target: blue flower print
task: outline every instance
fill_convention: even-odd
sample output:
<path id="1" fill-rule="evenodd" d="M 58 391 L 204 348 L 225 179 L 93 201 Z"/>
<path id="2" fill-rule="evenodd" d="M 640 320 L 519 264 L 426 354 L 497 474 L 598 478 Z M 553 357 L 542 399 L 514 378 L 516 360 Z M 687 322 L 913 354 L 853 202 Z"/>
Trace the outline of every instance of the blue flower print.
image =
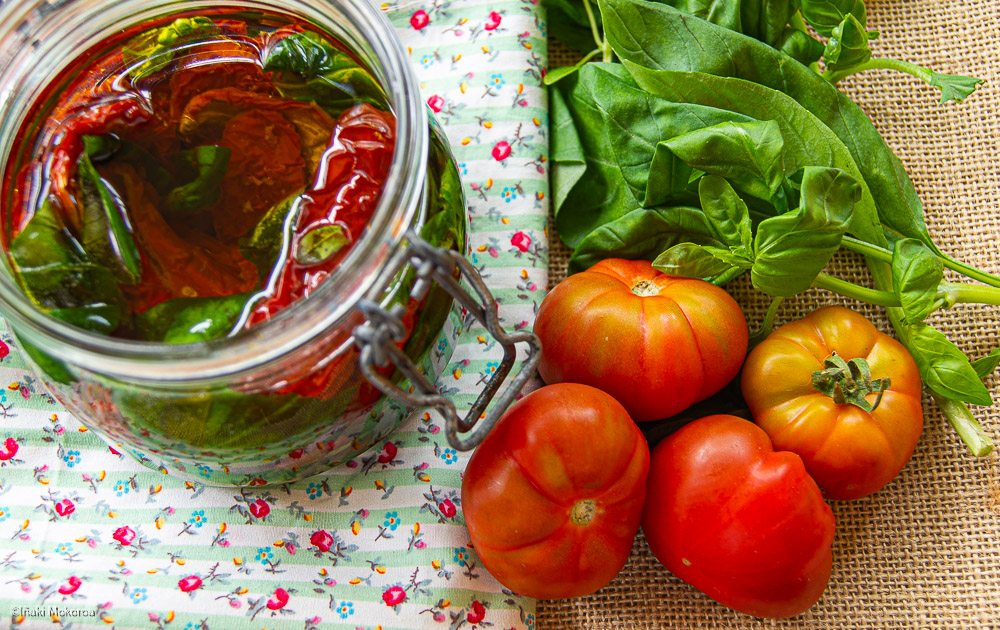
<path id="1" fill-rule="evenodd" d="M 499 362 L 488 362 L 484 370 L 484 374 L 491 375 L 496 372 L 499 366 Z"/>
<path id="2" fill-rule="evenodd" d="M 116 496 L 120 497 L 130 492 L 130 487 L 127 482 L 122 480 L 118 480 L 113 488 L 116 492 Z"/>
<path id="3" fill-rule="evenodd" d="M 7 399 L 6 390 L 2 390 L 1 392 L 0 390 L 0 403 L 6 403 Z"/>
<path id="4" fill-rule="evenodd" d="M 434 59 L 433 55 L 427 55 L 422 56 L 420 62 L 424 68 L 428 68 L 434 63 Z"/>
<path id="5" fill-rule="evenodd" d="M 205 465 L 198 465 L 197 468 L 200 475 L 205 478 L 210 478 L 212 470 L 209 466 Z"/>
<path id="6" fill-rule="evenodd" d="M 502 198 L 504 199 L 505 203 L 509 203 L 517 198 L 516 189 L 508 187 L 505 187 L 502 192 Z"/>
<path id="7" fill-rule="evenodd" d="M 445 448 L 440 457 L 446 464 L 450 465 L 458 461 L 457 450 L 450 448 Z"/>
<path id="8" fill-rule="evenodd" d="M 454 549 L 454 562 L 460 565 L 464 565 L 468 561 L 469 557 L 469 552 L 467 548 L 463 547 L 458 547 Z"/>
<path id="9" fill-rule="evenodd" d="M 497 74 L 492 74 L 491 79 L 492 86 L 498 89 L 505 85 L 505 81 L 501 73 L 495 73 Z"/>
<path id="10" fill-rule="evenodd" d="M 136 588 L 131 591 L 130 597 L 133 604 L 138 604 L 147 599 L 147 588 Z"/>
<path id="11" fill-rule="evenodd" d="M 351 602 L 341 602 L 336 610 L 338 612 L 341 619 L 346 619 L 350 616 L 354 614 L 353 603 Z"/>
<path id="12" fill-rule="evenodd" d="M 525 619 L 526 626 L 528 630 L 534 630 L 535 626 L 535 619 L 533 614 L 529 613 Z"/>
<path id="13" fill-rule="evenodd" d="M 387 512 L 385 516 L 384 526 L 392 531 L 396 530 L 400 522 L 398 516 L 398 512 Z"/>
<path id="14" fill-rule="evenodd" d="M 207 519 L 205 516 L 204 510 L 197 511 L 193 511 L 189 520 L 189 523 L 196 526 L 197 528 L 201 528 L 206 521 L 207 523 Z"/>
<path id="15" fill-rule="evenodd" d="M 10 512 L 10 508 L 6 506 L 0 506 L 0 523 L 6 521 L 9 517 Z"/>
<path id="16" fill-rule="evenodd" d="M 438 345 L 438 351 L 443 352 L 447 349 L 448 345 L 448 340 L 443 338 L 439 340 Z"/>
<path id="17" fill-rule="evenodd" d="M 76 450 L 70 450 L 65 453 L 62 459 L 66 463 L 69 468 L 71 468 L 77 464 L 80 460 L 80 452 Z"/>
<path id="18" fill-rule="evenodd" d="M 543 20 L 539 25 L 539 29 L 541 37 L 545 38 L 547 35 L 547 23 Z"/>
<path id="19" fill-rule="evenodd" d="M 67 555 L 73 552 L 73 545 L 70 543 L 62 543 L 55 548 L 55 552 L 60 555 Z"/>
<path id="20" fill-rule="evenodd" d="M 184 628 L 184 630 L 197 630 L 200 628 L 201 624 L 195 624 L 195 622 L 188 622 Z"/>
<path id="21" fill-rule="evenodd" d="M 273 559 L 273 553 L 270 546 L 258 548 L 257 553 L 257 557 L 263 565 L 267 565 L 269 561 Z"/>
<path id="22" fill-rule="evenodd" d="M 307 493 L 310 500 L 314 500 L 322 495 L 322 487 L 314 483 L 310 483 L 307 489 Z"/>
<path id="23" fill-rule="evenodd" d="M 458 167 L 461 171 L 462 176 L 463 175 L 467 175 L 468 173 L 468 168 L 466 163 L 460 163 L 459 162 Z"/>

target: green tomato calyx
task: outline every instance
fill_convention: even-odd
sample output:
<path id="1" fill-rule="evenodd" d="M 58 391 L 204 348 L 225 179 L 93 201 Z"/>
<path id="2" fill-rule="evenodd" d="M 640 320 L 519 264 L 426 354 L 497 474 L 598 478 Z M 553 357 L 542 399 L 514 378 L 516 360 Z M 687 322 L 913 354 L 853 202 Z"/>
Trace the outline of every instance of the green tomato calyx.
<path id="1" fill-rule="evenodd" d="M 852 404 L 867 412 L 874 412 L 882 401 L 884 393 L 892 384 L 889 377 L 872 380 L 870 367 L 865 359 L 859 357 L 846 361 L 835 352 L 824 361 L 824 370 L 818 370 L 812 374 L 812 384 L 816 390 L 832 398 L 836 404 Z M 874 403 L 870 403 L 867 399 L 868 394 L 877 394 Z"/>

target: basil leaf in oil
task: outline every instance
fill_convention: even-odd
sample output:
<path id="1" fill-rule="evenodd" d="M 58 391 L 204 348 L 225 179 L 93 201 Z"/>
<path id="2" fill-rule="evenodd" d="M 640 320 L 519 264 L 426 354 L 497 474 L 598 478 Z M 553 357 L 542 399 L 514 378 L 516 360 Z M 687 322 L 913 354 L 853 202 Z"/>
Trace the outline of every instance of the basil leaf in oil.
<path id="1" fill-rule="evenodd" d="M 88 255 L 111 270 L 119 281 L 125 284 L 137 284 L 142 276 L 142 262 L 122 199 L 104 182 L 85 151 L 78 161 L 78 178 L 80 186 L 80 199 L 83 209 L 82 245 Z"/>
<path id="2" fill-rule="evenodd" d="M 190 214 L 214 204 L 221 195 L 221 182 L 225 176 L 232 150 L 226 147 L 204 145 L 179 153 L 174 159 L 181 169 L 193 174 L 193 180 L 170 191 L 165 200 L 164 209 L 169 214 Z"/>
<path id="3" fill-rule="evenodd" d="M 214 297 L 174 298 L 161 303 L 134 318 L 136 329 L 141 338 L 148 340 L 176 344 L 211 340 L 227 336 L 238 322 L 247 303 L 254 291 L 230 296 Z"/>
<path id="4" fill-rule="evenodd" d="M 322 263 L 332 257 L 350 243 L 350 239 L 342 227 L 338 225 L 323 225 L 309 230 L 302 234 L 297 241 L 293 257 L 296 262 L 302 265 L 313 265 Z"/>

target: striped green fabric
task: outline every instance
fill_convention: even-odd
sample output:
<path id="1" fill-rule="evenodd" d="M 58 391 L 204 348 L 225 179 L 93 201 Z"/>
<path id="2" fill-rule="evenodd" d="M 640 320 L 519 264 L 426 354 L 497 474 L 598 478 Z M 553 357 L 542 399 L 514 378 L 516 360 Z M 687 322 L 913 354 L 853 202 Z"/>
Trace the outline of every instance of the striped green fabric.
<path id="1" fill-rule="evenodd" d="M 461 474 L 469 456 L 449 448 L 438 416 L 418 411 L 382 446 L 324 474 L 286 485 L 240 488 L 211 487 L 145 467 L 128 454 L 114 452 L 48 396 L 5 324 L 0 326 L 0 597 L 0 611 L 14 628 L 169 628 L 173 630 L 302 629 L 534 628 L 534 602 L 504 589 L 482 568 L 469 541 L 461 510 Z M 547 283 L 547 105 L 541 77 L 546 64 L 545 25 L 536 0 L 426 0 L 384 7 L 408 48 L 423 91 L 453 145 L 468 197 L 472 229 L 469 256 L 499 300 L 501 320 L 510 329 L 529 327 Z M 475 325 L 465 331 L 451 326 L 438 344 L 455 349 L 437 384 L 464 409 L 499 363 L 502 350 Z"/>

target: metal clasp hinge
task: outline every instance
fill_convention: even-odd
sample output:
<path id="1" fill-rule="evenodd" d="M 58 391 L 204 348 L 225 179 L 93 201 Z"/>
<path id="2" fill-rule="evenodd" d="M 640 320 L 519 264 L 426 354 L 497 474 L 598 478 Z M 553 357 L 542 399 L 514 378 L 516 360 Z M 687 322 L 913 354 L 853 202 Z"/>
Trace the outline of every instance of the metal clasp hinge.
<path id="1" fill-rule="evenodd" d="M 465 417 L 461 419 L 453 402 L 440 393 L 397 344 L 406 338 L 406 329 L 401 321 L 406 308 L 399 303 L 387 310 L 371 300 L 362 300 L 359 307 L 368 320 L 354 329 L 355 344 L 360 348 L 359 362 L 362 373 L 379 390 L 408 406 L 434 408 L 444 417 L 446 436 L 451 446 L 462 451 L 471 450 L 483 440 L 534 373 L 541 355 L 539 338 L 529 330 L 507 333 L 499 322 L 497 302 L 474 266 L 460 253 L 431 246 L 412 231 L 407 232 L 408 249 L 396 262 L 396 273 L 408 264 L 416 269 L 416 281 L 410 293 L 411 298 L 421 300 L 427 295 L 432 283 L 436 282 L 458 301 L 503 347 L 504 357 Z M 414 386 L 414 393 L 403 390 L 375 369 L 392 363 Z M 498 391 L 515 364 L 516 343 L 528 343 L 527 357 L 508 387 L 498 396 Z M 469 293 L 452 274 L 457 267 L 476 294 Z M 497 402 L 488 413 L 486 409 L 495 397 Z"/>

